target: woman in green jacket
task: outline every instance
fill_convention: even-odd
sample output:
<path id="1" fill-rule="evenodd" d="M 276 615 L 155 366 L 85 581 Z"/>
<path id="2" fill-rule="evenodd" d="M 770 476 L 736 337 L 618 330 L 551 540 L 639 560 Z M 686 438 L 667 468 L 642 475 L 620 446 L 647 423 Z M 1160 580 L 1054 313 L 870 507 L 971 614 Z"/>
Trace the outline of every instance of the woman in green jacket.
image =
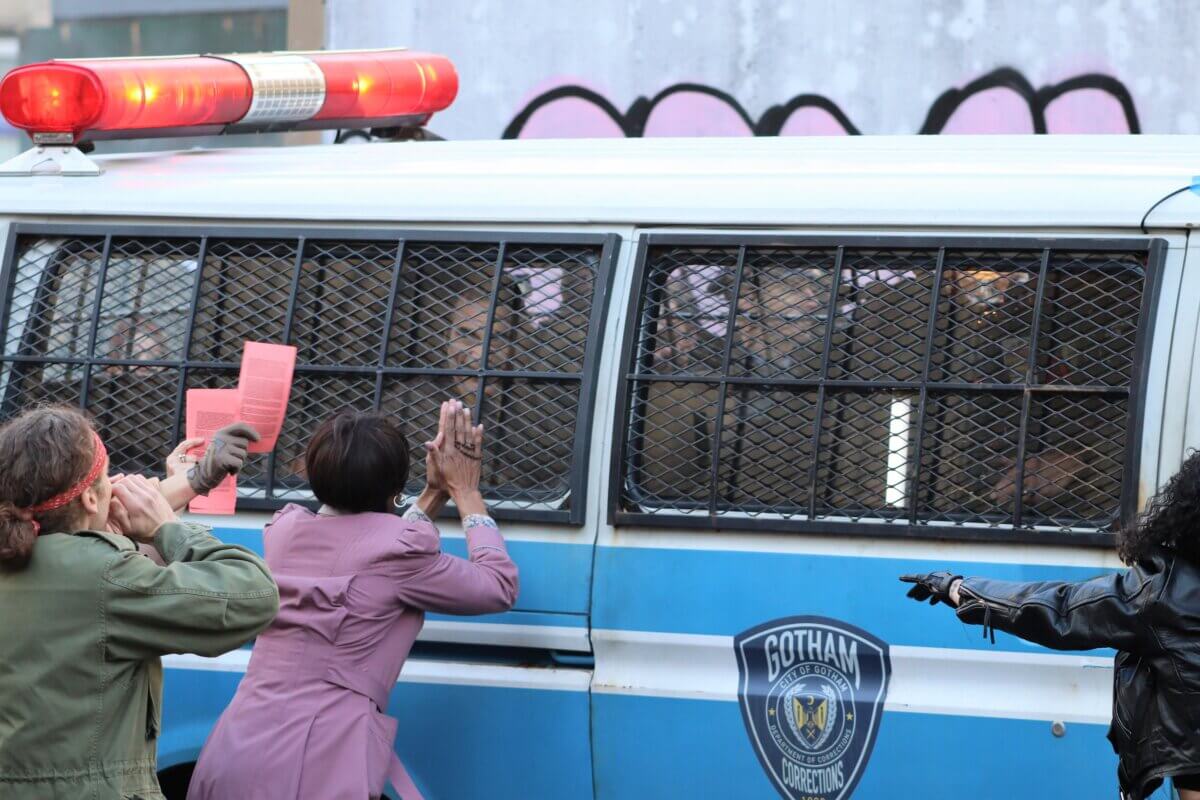
<path id="1" fill-rule="evenodd" d="M 158 484 L 136 475 L 110 482 L 105 447 L 85 416 L 75 409 L 52 407 L 25 412 L 0 428 L 0 796 L 12 800 L 163 798 L 156 779 L 156 742 L 160 723 L 163 653 L 193 653 L 212 656 L 237 648 L 269 624 L 278 608 L 278 591 L 263 561 L 246 549 L 221 543 L 203 526 L 180 523 Z M 230 469 L 229 441 L 214 441 L 191 476 L 193 488 L 203 493 Z M 161 566 L 137 551 L 140 543 L 152 545 L 164 562 Z"/>

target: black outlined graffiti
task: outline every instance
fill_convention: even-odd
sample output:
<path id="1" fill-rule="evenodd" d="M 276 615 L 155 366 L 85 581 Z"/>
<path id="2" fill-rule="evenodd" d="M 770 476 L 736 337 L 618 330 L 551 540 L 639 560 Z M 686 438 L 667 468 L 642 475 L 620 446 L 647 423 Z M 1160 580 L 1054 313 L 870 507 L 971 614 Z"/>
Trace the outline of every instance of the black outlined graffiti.
<path id="1" fill-rule="evenodd" d="M 623 112 L 599 92 L 577 85 L 564 85 L 547 91 L 530 100 L 503 130 L 502 139 L 518 138 L 531 117 L 539 110 L 558 100 L 573 98 L 590 103 L 613 121 L 626 137 L 642 137 L 651 112 L 663 101 L 678 93 L 696 93 L 706 95 L 726 104 L 744 123 L 754 136 L 778 136 L 791 115 L 797 110 L 810 107 L 825 111 L 850 135 L 862 134 L 849 117 L 835 102 L 819 94 L 799 94 L 781 104 L 771 106 L 755 121 L 730 93 L 703 84 L 679 83 L 666 88 L 652 97 L 640 96 Z M 977 94 L 996 88 L 1010 89 L 1027 102 L 1035 133 L 1047 133 L 1046 109 L 1055 100 L 1073 91 L 1089 89 L 1102 91 L 1117 101 L 1122 110 L 1130 133 L 1140 133 L 1140 124 L 1133 98 L 1127 87 L 1116 77 L 1099 73 L 1082 74 L 1060 82 L 1035 88 L 1025 76 L 1016 69 L 1003 67 L 986 74 L 962 87 L 947 89 L 932 103 L 918 134 L 936 134 L 941 132 L 958 108 Z"/>
<path id="2" fill-rule="evenodd" d="M 636 99 L 624 113 L 601 94 L 578 85 L 564 85 L 540 94 L 528 103 L 505 128 L 501 138 L 509 139 L 517 138 L 532 115 L 547 104 L 566 98 L 574 98 L 590 102 L 609 117 L 624 133 L 626 137 L 635 138 L 643 136 L 647 120 L 656 106 L 672 95 L 685 92 L 708 95 L 728 105 L 746 124 L 755 136 L 777 136 L 789 116 L 799 108 L 816 107 L 829 113 L 849 134 L 856 135 L 861 133 L 834 102 L 823 96 L 814 94 L 800 94 L 781 105 L 771 106 L 754 122 L 741 104 L 727 92 L 703 84 L 681 83 L 666 88 L 651 98 L 643 96 Z"/>
<path id="3" fill-rule="evenodd" d="M 975 95 L 996 88 L 1008 88 L 1024 99 L 1029 107 L 1035 133 L 1047 133 L 1045 113 L 1051 102 L 1072 91 L 1087 89 L 1099 90 L 1112 96 L 1121 106 L 1130 133 L 1140 133 L 1140 125 L 1131 93 L 1120 80 L 1112 76 L 1096 73 L 1083 74 L 1055 84 L 1051 84 L 1035 89 L 1024 75 L 1012 68 L 1000 68 L 971 82 L 961 89 L 948 89 L 934 101 L 919 132 L 923 134 L 936 134 L 941 132 L 955 111 L 965 102 Z"/>

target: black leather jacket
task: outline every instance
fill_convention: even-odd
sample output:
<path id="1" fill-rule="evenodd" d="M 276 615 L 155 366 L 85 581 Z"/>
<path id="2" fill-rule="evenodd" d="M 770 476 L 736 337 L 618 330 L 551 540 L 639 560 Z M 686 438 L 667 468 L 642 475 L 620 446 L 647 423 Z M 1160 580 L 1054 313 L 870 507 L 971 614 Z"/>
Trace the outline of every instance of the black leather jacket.
<path id="1" fill-rule="evenodd" d="M 961 585 L 958 617 L 967 622 L 1006 631 L 1029 641 L 1062 651 L 1107 647 L 1119 650 L 1115 660 L 1112 722 L 1108 736 L 1119 758 L 1118 775 L 1123 798 L 1142 800 L 1155 790 L 1166 776 L 1200 773 L 1200 567 L 1161 548 L 1145 557 L 1131 569 L 1078 583 L 1060 582 L 1015 583 L 968 577 Z"/>

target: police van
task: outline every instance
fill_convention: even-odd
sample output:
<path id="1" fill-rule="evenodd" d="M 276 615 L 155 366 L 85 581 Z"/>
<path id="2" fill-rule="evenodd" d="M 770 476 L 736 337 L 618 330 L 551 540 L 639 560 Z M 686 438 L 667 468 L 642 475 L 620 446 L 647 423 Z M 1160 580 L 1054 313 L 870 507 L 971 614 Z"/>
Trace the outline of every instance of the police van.
<path id="1" fill-rule="evenodd" d="M 304 442 L 319 421 L 340 408 L 382 409 L 404 420 L 414 444 L 427 439 L 442 398 L 464 398 L 487 428 L 486 495 L 521 571 L 521 596 L 512 612 L 470 619 L 431 615 L 387 709 L 402 721 L 395 746 L 427 798 L 892 797 L 951 792 L 982 798 L 1112 796 L 1116 763 L 1104 734 L 1132 711 L 1111 706 L 1112 652 L 1058 653 L 927 613 L 904 597 L 898 574 L 944 568 L 1008 579 L 1082 579 L 1118 567 L 1113 538 L 1200 441 L 1200 370 L 1194 370 L 1200 307 L 1200 245 L 1189 232 L 1200 219 L 1200 137 L 891 137 L 566 141 L 411 141 L 455 93 L 453 66 L 435 57 L 392 51 L 66 62 L 30 67 L 0 88 L 0 111 L 35 137 L 36 149 L 0 168 L 0 417 L 38 401 L 76 403 L 94 415 L 118 471 L 156 473 L 183 432 L 185 390 L 235 385 L 243 340 L 287 342 L 299 348 L 294 388 L 279 446 L 240 475 L 237 514 L 203 519 L 223 538 L 261 551 L 263 523 L 285 503 L 312 504 L 303 469 Z M 159 760 L 165 789 L 177 793 L 249 662 L 249 648 L 215 658 L 168 656 Z M 89 158 L 76 145 L 103 138 L 310 127 L 389 129 L 405 142 L 148 153 Z M 456 521 L 442 522 L 444 549 L 465 554 Z M 419 457 L 410 491 L 423 484 Z"/>

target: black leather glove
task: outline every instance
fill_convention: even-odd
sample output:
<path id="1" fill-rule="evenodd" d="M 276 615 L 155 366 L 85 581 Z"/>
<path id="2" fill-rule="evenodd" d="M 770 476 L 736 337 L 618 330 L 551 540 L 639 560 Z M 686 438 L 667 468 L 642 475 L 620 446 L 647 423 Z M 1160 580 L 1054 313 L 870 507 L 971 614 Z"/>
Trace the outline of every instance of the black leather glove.
<path id="1" fill-rule="evenodd" d="M 200 495 L 206 495 L 215 488 L 230 474 L 238 473 L 246 460 L 249 443 L 258 441 L 261 437 L 252 427 L 245 423 L 237 422 L 220 429 L 213 435 L 201 460 L 189 470 L 187 477 L 192 489 Z"/>
<path id="2" fill-rule="evenodd" d="M 960 580 L 962 576 L 943 571 L 923 574 L 909 574 L 899 577 L 902 582 L 916 584 L 908 591 L 907 596 L 919 602 L 929 600 L 930 605 L 936 605 L 939 601 L 956 608 L 957 604 L 951 601 L 949 593 L 952 585 L 956 580 Z"/>

